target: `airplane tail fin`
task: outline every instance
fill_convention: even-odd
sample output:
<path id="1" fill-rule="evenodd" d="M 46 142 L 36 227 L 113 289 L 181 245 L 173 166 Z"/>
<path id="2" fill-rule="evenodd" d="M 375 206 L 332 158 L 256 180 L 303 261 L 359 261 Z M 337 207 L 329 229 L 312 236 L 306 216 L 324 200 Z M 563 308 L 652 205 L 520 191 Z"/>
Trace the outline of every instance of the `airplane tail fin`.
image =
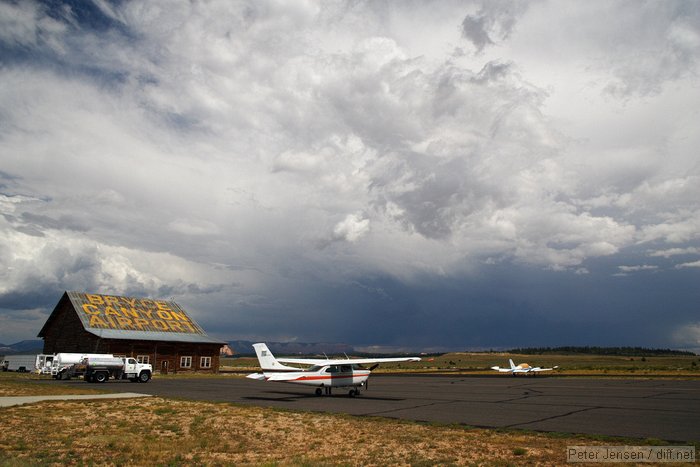
<path id="1" fill-rule="evenodd" d="M 253 344 L 260 366 L 263 371 L 266 370 L 275 369 L 275 366 L 279 364 L 274 356 L 270 351 L 265 343 L 257 343 Z"/>
<path id="2" fill-rule="evenodd" d="M 517 368 L 516 367 L 514 364 L 513 360 L 511 359 L 509 359 L 510 368 L 513 369 Z"/>
<path id="3" fill-rule="evenodd" d="M 265 343 L 257 343 L 253 344 L 260 366 L 263 371 L 275 371 L 286 370 L 299 371 L 299 368 L 289 367 L 278 362 Z"/>

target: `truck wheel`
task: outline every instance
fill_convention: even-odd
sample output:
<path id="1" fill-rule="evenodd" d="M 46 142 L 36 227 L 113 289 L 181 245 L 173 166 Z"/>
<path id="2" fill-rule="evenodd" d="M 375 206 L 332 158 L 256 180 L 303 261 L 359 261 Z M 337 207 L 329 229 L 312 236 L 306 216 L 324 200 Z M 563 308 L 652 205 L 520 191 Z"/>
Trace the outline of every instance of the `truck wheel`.
<path id="1" fill-rule="evenodd" d="M 95 373 L 92 379 L 96 382 L 99 383 L 103 383 L 107 381 L 108 377 L 108 375 L 106 373 L 102 372 L 97 372 L 99 373 Z"/>
<path id="2" fill-rule="evenodd" d="M 145 371 L 139 374 L 139 382 L 144 383 L 148 382 L 151 378 L 151 374 L 149 372 Z"/>

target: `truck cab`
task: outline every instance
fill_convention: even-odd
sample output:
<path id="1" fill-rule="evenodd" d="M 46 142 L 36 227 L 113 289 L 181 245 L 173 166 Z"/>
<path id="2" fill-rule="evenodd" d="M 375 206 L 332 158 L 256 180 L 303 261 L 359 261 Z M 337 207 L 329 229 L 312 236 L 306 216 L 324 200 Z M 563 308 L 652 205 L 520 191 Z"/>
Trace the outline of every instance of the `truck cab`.
<path id="1" fill-rule="evenodd" d="M 139 363 L 133 358 L 129 357 L 124 359 L 124 365 L 123 369 L 126 379 L 129 379 L 133 382 L 137 381 L 142 382 L 146 382 L 151 379 L 152 371 L 152 366 L 149 364 L 145 364 Z"/>

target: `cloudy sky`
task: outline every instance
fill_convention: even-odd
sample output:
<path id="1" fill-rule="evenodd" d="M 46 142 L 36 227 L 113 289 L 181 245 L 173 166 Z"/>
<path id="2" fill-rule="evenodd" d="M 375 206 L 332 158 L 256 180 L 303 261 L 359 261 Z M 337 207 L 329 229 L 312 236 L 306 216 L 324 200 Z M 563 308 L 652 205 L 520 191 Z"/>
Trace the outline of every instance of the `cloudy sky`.
<path id="1" fill-rule="evenodd" d="M 560 345 L 633 345 L 700 349 L 700 4 L 695 1 L 404 1 L 210 1 L 180 2 L 34 1 L 0 2 L 0 343 L 34 338 L 64 290 L 172 299 L 184 306 L 210 334 L 223 339 L 333 341 L 368 347 L 425 349 Z"/>

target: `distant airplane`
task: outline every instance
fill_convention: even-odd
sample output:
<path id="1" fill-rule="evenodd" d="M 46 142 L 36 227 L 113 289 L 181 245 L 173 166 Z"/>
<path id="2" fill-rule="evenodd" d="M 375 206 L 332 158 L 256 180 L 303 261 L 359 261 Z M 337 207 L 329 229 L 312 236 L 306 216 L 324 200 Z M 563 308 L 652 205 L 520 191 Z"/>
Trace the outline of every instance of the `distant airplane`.
<path id="1" fill-rule="evenodd" d="M 360 395 L 360 388 L 367 388 L 367 381 L 371 373 L 380 363 L 397 362 L 416 362 L 422 360 L 418 357 L 389 358 L 329 359 L 275 358 L 265 343 L 257 343 L 253 345 L 263 373 L 248 374 L 247 378 L 263 381 L 282 382 L 307 385 L 316 388 L 315 394 L 319 396 L 324 392 L 330 396 L 332 387 L 350 387 L 349 396 L 354 397 Z M 312 365 L 306 369 L 284 365 L 284 363 L 307 365 Z M 372 365 L 368 370 L 362 365 Z"/>
<path id="2" fill-rule="evenodd" d="M 514 376 L 518 374 L 523 374 L 532 373 L 535 375 L 539 372 L 547 371 L 551 371 L 558 368 L 558 365 L 551 368 L 547 368 L 533 367 L 526 363 L 522 363 L 516 366 L 511 358 L 509 360 L 510 368 L 503 368 L 496 366 L 491 367 L 491 369 L 499 372 L 506 373 L 512 373 Z"/>

